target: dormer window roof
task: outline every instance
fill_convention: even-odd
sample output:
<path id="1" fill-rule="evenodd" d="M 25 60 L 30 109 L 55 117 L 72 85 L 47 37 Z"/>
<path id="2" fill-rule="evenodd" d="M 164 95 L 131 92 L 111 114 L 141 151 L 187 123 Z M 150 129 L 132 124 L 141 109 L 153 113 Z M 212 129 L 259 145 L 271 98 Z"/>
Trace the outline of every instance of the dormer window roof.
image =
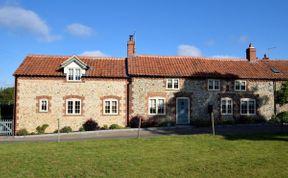
<path id="1" fill-rule="evenodd" d="M 68 66 L 72 63 L 76 63 L 79 67 L 85 70 L 89 69 L 88 68 L 88 65 L 79 59 L 79 57 L 75 55 L 74 55 L 68 59 L 61 64 L 60 67 L 63 68 L 67 67 Z"/>

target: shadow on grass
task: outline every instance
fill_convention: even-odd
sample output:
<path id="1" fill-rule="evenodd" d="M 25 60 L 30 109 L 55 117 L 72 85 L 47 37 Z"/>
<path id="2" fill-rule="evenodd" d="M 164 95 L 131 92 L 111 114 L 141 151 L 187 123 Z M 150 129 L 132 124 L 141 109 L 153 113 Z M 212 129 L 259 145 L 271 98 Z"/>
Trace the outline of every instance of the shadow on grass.
<path id="1" fill-rule="evenodd" d="M 261 141 L 265 140 L 270 141 L 288 141 L 288 125 L 284 126 L 269 124 L 250 124 L 248 125 L 242 124 L 240 125 L 239 125 L 216 126 L 216 135 L 221 136 L 225 139 L 233 141 L 236 140 L 248 140 L 257 141 L 261 140 Z M 145 131 L 147 131 L 153 134 L 158 135 L 183 135 L 206 134 L 212 134 L 212 131 L 210 127 L 196 127 L 187 126 L 183 127 L 170 128 L 150 129 L 145 129 Z"/>

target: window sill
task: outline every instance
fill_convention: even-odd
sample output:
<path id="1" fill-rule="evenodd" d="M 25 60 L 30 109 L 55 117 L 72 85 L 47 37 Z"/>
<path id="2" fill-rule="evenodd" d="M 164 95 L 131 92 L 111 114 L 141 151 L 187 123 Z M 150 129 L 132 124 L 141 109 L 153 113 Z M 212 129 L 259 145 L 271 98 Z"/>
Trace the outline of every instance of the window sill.
<path id="1" fill-rule="evenodd" d="M 152 114 L 150 113 L 147 115 L 152 116 L 165 116 L 166 114 L 167 113 L 161 114 Z"/>
<path id="2" fill-rule="evenodd" d="M 113 114 L 111 114 L 103 113 L 102 116 L 119 116 L 119 113 Z"/>
<path id="3" fill-rule="evenodd" d="M 240 113 L 241 116 L 255 116 L 256 114 L 257 113 L 253 114 L 244 114 Z"/>

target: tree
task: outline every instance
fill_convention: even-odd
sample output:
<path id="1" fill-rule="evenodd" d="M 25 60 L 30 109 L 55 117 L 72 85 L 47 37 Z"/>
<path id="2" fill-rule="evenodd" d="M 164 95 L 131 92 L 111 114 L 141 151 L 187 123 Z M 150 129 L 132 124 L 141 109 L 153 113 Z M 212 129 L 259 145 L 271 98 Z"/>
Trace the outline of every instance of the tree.
<path id="1" fill-rule="evenodd" d="M 278 92 L 277 90 L 277 95 L 276 93 L 277 97 L 276 100 L 278 101 L 275 101 L 281 105 L 285 105 L 284 104 L 288 103 L 288 81 L 286 81 L 286 82 L 282 84 L 281 88 Z"/>
<path id="2" fill-rule="evenodd" d="M 10 87 L 8 88 L 0 88 L 0 104 L 5 104 L 5 105 L 9 104 L 13 104 L 14 102 L 14 87 Z"/>

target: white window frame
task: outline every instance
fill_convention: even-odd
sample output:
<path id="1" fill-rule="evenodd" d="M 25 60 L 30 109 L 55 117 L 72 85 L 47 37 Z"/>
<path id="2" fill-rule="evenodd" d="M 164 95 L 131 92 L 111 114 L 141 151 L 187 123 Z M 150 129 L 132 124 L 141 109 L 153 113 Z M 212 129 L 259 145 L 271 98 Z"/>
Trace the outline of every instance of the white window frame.
<path id="1" fill-rule="evenodd" d="M 67 71 L 68 71 L 66 77 L 67 81 L 81 81 L 82 77 L 82 73 L 81 68 L 68 68 Z M 76 71 L 79 70 L 80 78 L 79 80 L 76 80 Z M 73 77 L 72 78 L 74 79 L 69 79 L 70 71 L 71 69 L 73 72 Z"/>
<path id="2" fill-rule="evenodd" d="M 241 98 L 240 101 L 240 115 L 244 115 L 247 116 L 252 115 L 256 115 L 256 111 L 257 113 L 256 108 L 257 110 L 256 105 L 256 99 L 248 98 Z M 247 107 L 246 110 L 247 108 L 247 113 L 243 113 L 242 110 L 242 101 L 247 101 L 248 105 L 247 103 Z M 249 110 L 249 101 L 254 101 L 254 113 L 250 113 Z"/>
<path id="3" fill-rule="evenodd" d="M 148 100 L 148 114 L 151 115 L 166 115 L 166 114 L 165 98 L 163 97 L 149 97 Z M 156 100 L 156 113 L 152 113 L 150 112 L 151 100 Z M 163 108 L 164 112 L 162 113 L 158 113 L 159 105 L 159 100 L 163 100 Z"/>
<path id="4" fill-rule="evenodd" d="M 81 115 L 82 111 L 82 103 L 81 99 L 66 99 L 66 115 Z M 79 113 L 75 113 L 75 109 L 76 109 L 75 105 L 76 101 L 79 101 L 80 103 L 80 108 Z M 72 113 L 68 113 L 68 102 L 70 101 L 74 102 L 72 104 Z"/>
<path id="5" fill-rule="evenodd" d="M 103 100 L 103 114 L 106 115 L 118 115 L 119 107 L 119 103 L 117 99 L 107 99 Z M 115 101 L 116 101 L 117 105 L 115 106 L 117 106 L 116 111 L 116 113 L 113 113 L 112 110 L 112 102 Z M 105 107 L 106 102 L 109 102 L 110 104 L 110 112 L 108 113 L 106 112 Z"/>
<path id="6" fill-rule="evenodd" d="M 207 84 L 208 91 L 220 91 L 221 85 L 220 80 L 218 79 L 208 79 Z M 215 84 L 217 80 L 219 83 L 219 88 L 217 89 L 215 89 L 216 84 L 215 86 Z M 209 84 L 211 80 L 213 84 L 212 85 L 213 89 L 209 89 Z"/>
<path id="7" fill-rule="evenodd" d="M 179 88 L 179 79 L 171 78 L 167 79 L 166 80 L 166 89 L 173 90 L 178 90 Z M 172 88 L 169 88 L 168 85 L 170 79 L 172 83 Z M 178 86 L 176 89 L 175 84 L 177 80 Z"/>
<path id="8" fill-rule="evenodd" d="M 234 83 L 234 90 L 237 91 L 246 91 L 246 90 L 247 84 L 246 86 L 247 82 L 244 80 L 235 80 Z M 241 84 L 243 81 L 245 85 L 245 89 L 244 90 L 242 89 L 241 88 Z M 236 89 L 236 83 L 239 82 L 240 84 L 239 88 L 240 87 L 239 89 Z"/>
<path id="9" fill-rule="evenodd" d="M 221 107 L 220 111 L 221 109 L 221 115 L 233 115 L 233 102 L 232 98 L 226 97 L 222 98 L 221 97 L 220 109 Z M 223 113 L 222 106 L 222 101 L 226 101 L 225 102 L 226 113 Z M 228 113 L 228 103 L 229 99 L 231 102 L 231 113 Z"/>
<path id="10" fill-rule="evenodd" d="M 47 112 L 49 111 L 49 103 L 48 99 L 40 99 L 39 102 L 39 112 L 44 112 L 42 113 Z M 46 110 L 43 110 L 42 107 L 42 101 L 46 101 L 47 105 L 46 106 Z"/>

